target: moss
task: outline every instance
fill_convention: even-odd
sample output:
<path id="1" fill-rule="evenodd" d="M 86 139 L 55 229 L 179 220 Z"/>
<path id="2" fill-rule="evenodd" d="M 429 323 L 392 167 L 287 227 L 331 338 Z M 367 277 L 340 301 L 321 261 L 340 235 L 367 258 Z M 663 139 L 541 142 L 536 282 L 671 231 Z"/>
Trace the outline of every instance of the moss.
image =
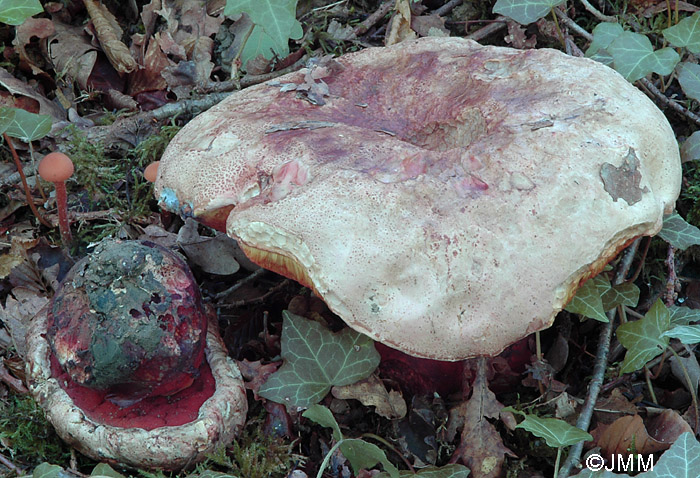
<path id="1" fill-rule="evenodd" d="M 52 426 L 46 419 L 42 410 L 31 397 L 11 394 L 0 401 L 0 450 L 4 449 L 10 456 L 12 460 L 27 466 L 35 466 L 42 462 L 67 463 L 70 457 L 70 452 L 57 435 Z"/>

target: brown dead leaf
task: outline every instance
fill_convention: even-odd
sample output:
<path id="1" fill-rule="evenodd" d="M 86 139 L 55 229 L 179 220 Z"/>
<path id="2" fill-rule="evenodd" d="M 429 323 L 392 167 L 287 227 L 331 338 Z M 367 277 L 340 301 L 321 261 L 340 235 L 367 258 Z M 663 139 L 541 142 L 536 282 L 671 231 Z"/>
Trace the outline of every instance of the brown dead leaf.
<path id="1" fill-rule="evenodd" d="M 609 396 L 599 397 L 595 409 L 595 415 L 597 423 L 609 424 L 613 422 L 622 415 L 633 415 L 637 413 L 637 407 L 626 398 L 620 389 L 614 388 Z"/>
<path id="2" fill-rule="evenodd" d="M 514 453 L 504 445 L 499 433 L 486 418 L 498 418 L 501 410 L 504 406 L 497 400 L 487 383 L 485 359 L 478 358 L 485 363 L 478 367 L 474 383 L 472 396 L 463 406 L 463 415 L 464 425 L 462 431 L 460 444 L 454 454 L 453 459 L 457 458 L 471 470 L 474 478 L 500 477 L 505 455 L 516 457 Z"/>
<path id="3" fill-rule="evenodd" d="M 10 335 L 13 343 L 18 354 L 22 357 L 26 357 L 26 333 L 32 318 L 48 303 L 49 299 L 38 295 L 32 291 L 20 288 L 15 288 L 12 293 L 17 297 L 8 296 L 5 307 L 0 309 L 0 319 L 4 324 Z"/>
<path id="4" fill-rule="evenodd" d="M 508 33 L 504 38 L 507 43 L 511 44 L 512 47 L 519 49 L 530 49 L 535 48 L 537 41 L 536 35 L 527 38 L 525 28 L 516 22 L 511 20 L 507 21 Z"/>
<path id="5" fill-rule="evenodd" d="M 100 1 L 99 3 L 94 0 L 83 0 L 83 1 L 94 26 L 97 37 L 111 65 L 120 73 L 129 73 L 135 70 L 138 66 L 135 60 L 132 56 L 128 48 L 121 40 L 123 33 L 116 19 L 106 7 Z"/>
<path id="6" fill-rule="evenodd" d="M 190 261 L 207 273 L 221 275 L 230 275 L 238 271 L 240 267 L 236 259 L 242 252 L 236 241 L 225 234 L 218 234 L 214 237 L 200 236 L 198 232 L 198 223 L 189 217 L 178 233 L 177 243 L 187 256 Z"/>
<path id="7" fill-rule="evenodd" d="M 48 46 L 50 59 L 53 63 L 55 70 L 60 76 L 64 76 L 75 82 L 83 89 L 88 89 L 88 81 L 97 60 L 97 50 L 84 34 L 83 28 L 75 27 L 54 21 L 55 33 L 49 40 Z"/>
<path id="8" fill-rule="evenodd" d="M 411 19 L 411 29 L 417 33 L 420 37 L 433 36 L 450 36 L 450 31 L 445 26 L 445 19 L 437 14 L 427 15 L 413 16 Z"/>
<path id="9" fill-rule="evenodd" d="M 167 82 L 161 73 L 167 68 L 174 64 L 168 57 L 161 44 L 161 33 L 156 33 L 147 43 L 145 53 L 142 53 L 142 48 L 146 38 L 142 35 L 134 35 L 132 38 L 132 51 L 135 51 L 134 55 L 138 60 L 141 67 L 130 76 L 128 93 L 131 95 L 136 95 L 145 91 L 152 91 L 163 90 L 167 88 Z"/>
<path id="10" fill-rule="evenodd" d="M 45 54 L 46 46 L 43 41 L 53 35 L 55 31 L 53 21 L 45 18 L 36 18 L 30 17 L 23 23 L 16 27 L 16 36 L 12 43 L 19 55 L 21 64 L 25 68 L 30 69 L 33 75 L 47 75 L 38 64 L 40 60 L 36 58 L 28 51 L 26 47 L 31 44 L 34 38 L 40 39 L 41 48 Z"/>
<path id="11" fill-rule="evenodd" d="M 631 451 L 645 455 L 651 453 L 664 450 L 670 447 L 671 443 L 664 443 L 653 438 L 648 434 L 642 419 L 639 415 L 620 417 L 609 425 L 601 425 L 606 428 L 599 427 L 590 432 L 594 438 L 594 442 L 601 450 L 602 457 L 610 457 L 613 455 L 628 455 Z"/>
<path id="12" fill-rule="evenodd" d="M 22 394 L 27 394 L 28 392 L 27 388 L 24 385 L 21 380 L 11 375 L 7 369 L 2 361 L 0 361 L 0 382 L 5 384 L 16 392 Z"/>
<path id="13" fill-rule="evenodd" d="M 33 89 L 27 82 L 17 79 L 3 68 L 0 68 L 0 84 L 12 94 L 17 95 L 25 96 L 37 102 L 39 106 L 38 113 L 50 115 L 54 122 L 64 120 L 67 115 L 60 106 L 50 101 L 42 94 Z"/>
<path id="14" fill-rule="evenodd" d="M 407 408 L 406 403 L 401 394 L 394 390 L 388 391 L 382 382 L 376 375 L 371 375 L 370 377 L 350 385 L 342 386 L 336 386 L 331 389 L 332 394 L 335 398 L 342 399 L 354 399 L 359 400 L 364 406 L 374 406 L 377 414 L 390 420 L 403 418 L 407 412 Z"/>
<path id="15" fill-rule="evenodd" d="M 682 434 L 686 432 L 693 432 L 691 426 L 680 415 L 677 411 L 670 409 L 665 409 L 662 413 L 648 421 L 647 430 L 652 437 L 660 442 L 670 445 Z"/>
<path id="16" fill-rule="evenodd" d="M 395 11 L 387 28 L 387 33 L 385 37 L 385 45 L 388 46 L 393 45 L 406 40 L 411 40 L 417 38 L 416 34 L 411 28 L 411 19 L 412 15 L 410 5 L 410 0 L 396 0 Z"/>

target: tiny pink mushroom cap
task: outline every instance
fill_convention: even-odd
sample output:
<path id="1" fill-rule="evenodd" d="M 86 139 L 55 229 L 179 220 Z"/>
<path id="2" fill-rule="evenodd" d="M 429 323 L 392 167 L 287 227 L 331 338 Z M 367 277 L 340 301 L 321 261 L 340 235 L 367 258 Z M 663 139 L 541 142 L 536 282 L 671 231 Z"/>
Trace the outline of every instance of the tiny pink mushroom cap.
<path id="1" fill-rule="evenodd" d="M 148 182 L 154 183 L 157 177 L 158 167 L 161 161 L 156 161 L 149 164 L 144 170 L 143 176 Z"/>
<path id="2" fill-rule="evenodd" d="M 73 163 L 69 157 L 63 153 L 57 152 L 52 152 L 45 156 L 40 162 L 38 166 L 38 172 L 42 179 L 53 183 L 62 182 L 71 177 L 74 172 L 74 167 Z"/>

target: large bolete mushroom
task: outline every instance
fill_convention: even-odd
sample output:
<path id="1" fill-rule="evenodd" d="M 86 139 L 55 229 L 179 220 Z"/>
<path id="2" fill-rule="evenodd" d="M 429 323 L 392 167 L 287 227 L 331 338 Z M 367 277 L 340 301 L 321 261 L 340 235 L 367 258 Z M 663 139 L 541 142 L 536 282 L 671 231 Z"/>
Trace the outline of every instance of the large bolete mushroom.
<path id="1" fill-rule="evenodd" d="M 247 402 L 241 376 L 218 335 L 215 315 L 203 307 L 198 287 L 184 260 L 172 252 L 153 243 L 133 241 L 105 241 L 71 269 L 48 306 L 34 318 L 28 337 L 27 374 L 31 392 L 63 439 L 85 454 L 99 460 L 141 468 L 176 470 L 195 463 L 230 441 L 242 428 L 247 410 Z"/>
<path id="2" fill-rule="evenodd" d="M 194 217 L 236 238 L 252 261 L 310 286 L 347 324 L 379 341 L 416 356 L 447 360 L 494 354 L 526 335 L 549 326 L 580 284 L 596 273 L 635 237 L 658 233 L 664 213 L 672 211 L 682 178 L 677 144 L 667 120 L 651 101 L 608 66 L 546 49 L 525 51 L 487 46 L 459 38 L 425 38 L 385 48 L 372 48 L 331 60 L 235 94 L 189 123 L 171 142 L 161 161 L 155 188 L 161 207 Z"/>

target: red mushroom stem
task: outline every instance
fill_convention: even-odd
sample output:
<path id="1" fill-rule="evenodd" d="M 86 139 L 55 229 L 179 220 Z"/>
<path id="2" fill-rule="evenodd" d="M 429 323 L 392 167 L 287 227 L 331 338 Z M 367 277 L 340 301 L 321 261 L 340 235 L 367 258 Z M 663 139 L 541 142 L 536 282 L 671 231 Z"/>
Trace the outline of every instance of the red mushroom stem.
<path id="1" fill-rule="evenodd" d="M 72 234 L 70 228 L 70 224 L 67 212 L 67 193 L 65 183 L 64 181 L 54 183 L 55 187 L 57 207 L 58 211 L 59 227 L 62 242 L 66 248 L 72 243 Z"/>

